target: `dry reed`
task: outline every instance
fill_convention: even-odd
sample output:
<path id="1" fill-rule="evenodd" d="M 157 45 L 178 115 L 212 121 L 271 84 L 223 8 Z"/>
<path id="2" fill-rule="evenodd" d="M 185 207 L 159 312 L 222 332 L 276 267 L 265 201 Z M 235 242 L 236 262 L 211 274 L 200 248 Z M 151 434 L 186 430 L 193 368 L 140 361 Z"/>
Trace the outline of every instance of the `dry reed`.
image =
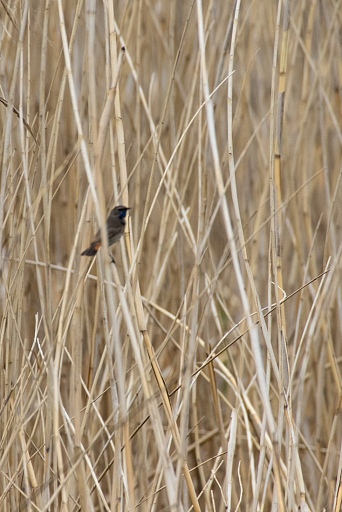
<path id="1" fill-rule="evenodd" d="M 2 511 L 187 511 L 341 511 L 342 498 L 341 404 L 342 372 L 341 214 L 342 82 L 342 1 L 316 2 L 272 2 L 144 0 L 107 2 L 3 0 L 0 4 L 0 144 L 1 166 L 0 212 L 1 280 L 1 324 L 0 507 Z M 113 249 L 117 266 L 111 263 L 106 242 L 95 260 L 79 256 L 114 204 L 131 206 L 126 236 Z"/>

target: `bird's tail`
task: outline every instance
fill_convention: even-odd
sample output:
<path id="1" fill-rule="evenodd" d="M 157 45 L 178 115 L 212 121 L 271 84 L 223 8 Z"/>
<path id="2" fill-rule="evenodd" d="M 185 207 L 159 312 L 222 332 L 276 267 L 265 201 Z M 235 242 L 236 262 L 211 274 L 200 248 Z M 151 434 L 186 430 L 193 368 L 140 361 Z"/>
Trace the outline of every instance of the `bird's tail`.
<path id="1" fill-rule="evenodd" d="M 101 242 L 95 241 L 97 242 L 94 242 L 85 250 L 80 254 L 82 255 L 91 256 L 95 256 L 97 253 L 101 246 Z"/>

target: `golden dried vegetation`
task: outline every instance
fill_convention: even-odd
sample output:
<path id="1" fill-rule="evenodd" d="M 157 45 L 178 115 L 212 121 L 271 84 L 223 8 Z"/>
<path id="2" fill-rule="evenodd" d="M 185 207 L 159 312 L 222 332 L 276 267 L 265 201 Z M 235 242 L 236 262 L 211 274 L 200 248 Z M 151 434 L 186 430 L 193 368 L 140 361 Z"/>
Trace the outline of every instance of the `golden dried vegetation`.
<path id="1" fill-rule="evenodd" d="M 1 249 L 0 414 L 0 507 L 2 511 L 237 511 L 340 511 L 342 498 L 341 405 L 342 373 L 341 203 L 342 109 L 342 1 L 250 2 L 215 0 L 20 1 L 0 1 L 0 245 Z M 117 265 L 112 264 L 105 246 L 94 259 L 80 256 L 114 204 L 131 206 L 125 237 L 111 249 Z"/>

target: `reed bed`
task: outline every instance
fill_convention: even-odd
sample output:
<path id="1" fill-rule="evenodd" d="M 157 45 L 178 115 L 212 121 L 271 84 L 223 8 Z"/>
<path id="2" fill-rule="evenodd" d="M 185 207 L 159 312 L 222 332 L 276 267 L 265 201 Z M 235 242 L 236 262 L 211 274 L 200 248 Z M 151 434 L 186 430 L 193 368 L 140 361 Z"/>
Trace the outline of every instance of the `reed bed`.
<path id="1" fill-rule="evenodd" d="M 202 0 L 176 1 L 146 0 L 105 2 L 4 0 L 0 4 L 0 160 L 1 323 L 0 506 L 2 511 L 247 511 L 340 511 L 342 502 L 341 401 L 342 377 L 341 198 L 342 38 L 342 1 L 317 2 Z M 131 206 L 124 238 L 109 250 L 106 239 L 95 259 L 79 256 L 115 204 Z"/>

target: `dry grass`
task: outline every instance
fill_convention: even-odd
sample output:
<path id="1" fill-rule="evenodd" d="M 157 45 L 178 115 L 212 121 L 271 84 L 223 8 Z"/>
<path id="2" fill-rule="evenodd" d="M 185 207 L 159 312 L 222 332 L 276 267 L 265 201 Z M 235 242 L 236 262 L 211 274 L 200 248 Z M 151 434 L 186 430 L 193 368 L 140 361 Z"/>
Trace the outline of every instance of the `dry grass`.
<path id="1" fill-rule="evenodd" d="M 340 511 L 342 498 L 341 404 L 342 372 L 341 214 L 342 0 L 291 2 L 292 12 L 287 12 L 288 2 L 177 1 L 145 0 L 107 2 L 3 0 L 0 4 L 0 120 L 1 184 L 0 196 L 1 288 L 1 322 L 0 507 L 2 511 L 201 511 Z M 132 207 L 126 236 L 113 249 L 117 265 L 111 263 L 105 248 L 93 261 L 79 256 L 110 209 L 118 202 Z"/>

